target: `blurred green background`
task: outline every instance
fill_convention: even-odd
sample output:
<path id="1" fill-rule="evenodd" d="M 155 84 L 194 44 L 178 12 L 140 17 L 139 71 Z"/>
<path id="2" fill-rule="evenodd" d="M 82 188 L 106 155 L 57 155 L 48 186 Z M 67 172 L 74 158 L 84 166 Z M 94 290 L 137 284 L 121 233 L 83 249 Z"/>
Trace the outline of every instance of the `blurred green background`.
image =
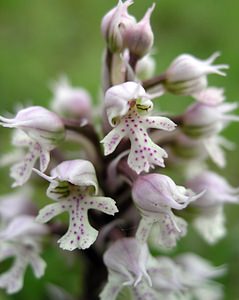
<path id="1" fill-rule="evenodd" d="M 2 115 L 8 111 L 13 112 L 18 103 L 47 105 L 52 96 L 48 85 L 52 80 L 56 79 L 62 74 L 66 74 L 74 85 L 80 85 L 88 89 L 97 102 L 100 89 L 101 62 L 104 45 L 100 32 L 100 24 L 102 16 L 117 3 L 112 0 L 100 0 L 96 1 L 74 0 L 0 0 L 0 111 Z M 209 79 L 211 84 L 225 87 L 228 101 L 237 101 L 239 97 L 239 45 L 238 38 L 239 2 L 223 0 L 161 0 L 156 2 L 156 8 L 152 17 L 152 25 L 155 35 L 155 57 L 157 61 L 157 72 L 163 71 L 174 57 L 184 52 L 193 54 L 200 58 L 206 58 L 215 51 L 220 50 L 222 54 L 217 63 L 227 63 L 231 66 L 226 78 L 217 77 L 212 75 Z M 178 251 L 194 251 L 211 260 L 216 264 L 228 264 L 228 273 L 222 281 L 225 285 L 225 299 L 232 300 L 239 300 L 239 207 L 235 206 L 226 207 L 228 236 L 216 245 L 211 247 L 204 243 L 192 229 L 187 237 L 180 242 Z M 55 283 L 65 288 L 68 292 L 77 293 L 80 289 L 80 280 L 81 266 L 71 262 L 71 258 L 66 259 L 66 255 L 55 246 L 45 252 L 44 257 L 48 263 L 45 279 L 38 281 L 32 278 L 31 270 L 27 272 L 25 289 L 17 295 L 10 296 L 0 293 L 0 300 L 43 300 L 47 299 L 43 291 L 46 282 Z M 225 170 L 218 171 L 226 176 L 232 185 L 239 186 L 239 159 L 237 150 L 228 154 L 228 164 Z M 170 110 L 178 113 L 184 109 L 190 100 L 182 97 L 166 96 L 161 98 L 160 107 L 166 110 Z M 136 0 L 130 11 L 139 19 L 153 2 L 148 0 Z M 225 136 L 239 144 L 238 132 L 239 124 L 232 124 L 225 132 Z M 0 153 L 6 152 L 9 146 L 9 138 L 1 127 Z M 2 193 L 8 192 L 10 187 L 10 180 L 6 177 L 5 168 L 0 177 L 1 184 L 0 189 Z M 70 258 L 75 255 L 69 254 Z"/>

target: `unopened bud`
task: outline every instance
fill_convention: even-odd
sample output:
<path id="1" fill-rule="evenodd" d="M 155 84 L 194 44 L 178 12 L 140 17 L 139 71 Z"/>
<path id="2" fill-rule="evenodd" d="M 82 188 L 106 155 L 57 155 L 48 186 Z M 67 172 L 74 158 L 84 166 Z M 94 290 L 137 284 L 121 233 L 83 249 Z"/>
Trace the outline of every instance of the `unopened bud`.
<path id="1" fill-rule="evenodd" d="M 128 8 L 133 2 L 132 0 L 128 0 L 124 2 L 120 0 L 119 0 L 118 5 L 107 13 L 104 17 L 101 24 L 101 30 L 104 37 L 107 43 L 107 45 L 111 52 L 119 52 L 123 49 L 124 45 L 123 39 L 124 31 L 129 27 L 130 27 L 137 22 L 136 21 L 134 17 L 130 15 L 129 15 L 127 10 Z"/>
<path id="2" fill-rule="evenodd" d="M 235 115 L 229 113 L 237 108 L 237 103 L 232 103 L 213 105 L 207 105 L 199 102 L 194 104 L 184 113 L 183 118 L 183 129 L 186 134 L 192 137 L 208 137 L 218 133 L 226 126 L 228 122 L 233 121 L 239 121 L 239 117 Z"/>
<path id="3" fill-rule="evenodd" d="M 142 19 L 142 20 L 135 24 L 132 24 L 132 26 L 128 26 L 126 30 L 125 29 L 124 40 L 125 45 L 129 50 L 129 51 L 137 57 L 141 58 L 142 57 L 149 52 L 153 44 L 154 38 L 150 23 L 150 17 L 155 6 L 155 4 L 153 4 L 153 6 L 147 10 L 146 14 L 145 15 Z"/>
<path id="4" fill-rule="evenodd" d="M 56 83 L 53 89 L 54 93 L 54 97 L 51 105 L 53 110 L 64 117 L 68 117 L 80 119 L 84 118 L 88 119 L 91 115 L 91 98 L 89 94 L 85 89 L 81 88 L 73 88 L 64 77 L 60 82 Z"/>
<path id="5" fill-rule="evenodd" d="M 153 76 L 155 69 L 155 60 L 149 55 L 147 55 L 145 56 L 137 62 L 136 68 L 136 72 L 137 78 L 139 78 L 141 80 L 145 80 Z"/>
<path id="6" fill-rule="evenodd" d="M 165 88 L 170 92 L 179 95 L 192 95 L 199 92 L 207 87 L 207 74 L 217 74 L 223 76 L 227 75 L 220 70 L 224 69 L 228 69 L 228 65 L 211 65 L 214 61 L 219 55 L 219 53 L 215 53 L 206 60 L 200 60 L 191 55 L 185 54 L 181 55 L 174 60 L 171 64 L 167 70 L 165 74 L 166 79 L 165 82 Z"/>

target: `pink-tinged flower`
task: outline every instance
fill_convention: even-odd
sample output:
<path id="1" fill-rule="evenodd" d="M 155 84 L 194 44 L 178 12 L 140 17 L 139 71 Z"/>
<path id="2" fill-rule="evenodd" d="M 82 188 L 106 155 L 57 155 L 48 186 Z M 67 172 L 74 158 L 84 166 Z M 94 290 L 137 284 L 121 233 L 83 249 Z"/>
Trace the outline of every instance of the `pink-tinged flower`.
<path id="1" fill-rule="evenodd" d="M 5 118 L 0 116 L 0 124 L 4 127 L 15 128 L 21 131 L 18 136 L 13 142 L 16 147 L 27 147 L 29 150 L 21 162 L 15 164 L 11 169 L 11 177 L 15 180 L 13 187 L 23 185 L 29 178 L 33 168 L 38 158 L 40 161 L 40 168 L 43 173 L 49 164 L 50 158 L 49 152 L 55 148 L 64 138 L 65 132 L 64 125 L 59 117 L 54 113 L 42 107 L 37 106 L 33 106 L 28 108 L 20 110 L 15 117 L 11 119 Z"/>
<path id="2" fill-rule="evenodd" d="M 133 2 L 132 0 L 128 0 L 124 2 L 120 0 L 119 0 L 118 5 L 108 12 L 104 17 L 101 24 L 101 30 L 104 37 L 107 43 L 107 45 L 111 52 L 119 52 L 123 50 L 124 46 L 124 33 L 126 29 L 136 23 L 136 21 L 134 17 L 128 14 L 128 8 Z"/>
<path id="3" fill-rule="evenodd" d="M 190 190 L 175 184 L 172 179 L 165 175 L 157 174 L 150 174 L 143 176 L 139 176 L 133 185 L 132 194 L 133 199 L 136 206 L 139 210 L 142 217 L 136 234 L 137 239 L 142 242 L 146 242 L 147 240 L 153 225 L 157 224 L 160 228 L 158 237 L 160 246 L 166 248 L 170 248 L 175 246 L 178 239 L 179 239 L 186 234 L 187 226 L 186 222 L 173 214 L 172 209 L 181 210 L 187 207 L 190 202 L 194 201 L 201 196 L 201 194 L 197 195 Z"/>
<path id="4" fill-rule="evenodd" d="M 134 82 L 128 82 L 114 86 L 107 91 L 105 97 L 105 107 L 110 124 L 114 127 L 104 138 L 101 142 L 104 144 L 104 148 L 105 156 L 113 152 L 124 137 L 128 137 L 131 143 L 131 147 L 128 159 L 128 165 L 139 174 L 143 171 L 147 171 L 155 165 L 164 167 L 164 159 L 167 155 L 166 151 L 153 142 L 147 133 L 147 129 L 152 128 L 170 131 L 174 130 L 176 125 L 169 119 L 165 117 L 149 116 L 149 111 L 153 109 L 153 104 L 146 93 L 142 86 Z"/>
<path id="5" fill-rule="evenodd" d="M 3 261 L 8 258 L 13 257 L 14 261 L 10 269 L 0 275 L 0 288 L 5 289 L 8 294 L 12 294 L 21 290 L 23 286 L 24 275 L 27 268 L 30 265 L 36 278 L 40 278 L 44 275 L 46 264 L 44 260 L 40 256 L 41 249 L 40 244 L 41 238 L 48 232 L 46 226 L 35 222 L 35 218 L 31 216 L 23 215 L 15 218 L 6 225 L 0 232 L 0 261 Z"/>
<path id="6" fill-rule="evenodd" d="M 214 281 L 214 278 L 224 275 L 226 270 L 224 266 L 214 267 L 211 263 L 204 259 L 199 256 L 192 253 L 186 253 L 176 257 L 175 261 L 180 269 L 181 277 L 180 275 L 181 281 L 186 287 L 185 294 L 185 299 L 207 299 L 218 300 L 223 299 L 223 295 L 222 286 Z"/>
<path id="7" fill-rule="evenodd" d="M 106 266 L 108 270 L 108 281 L 100 295 L 100 300 L 109 300 L 107 299 L 115 300 L 117 296 L 121 289 L 125 286 L 132 286 L 135 288 L 135 292 L 141 294 L 145 292 L 145 289 L 150 290 L 151 280 L 146 270 L 146 266 L 149 254 L 148 249 L 146 244 L 142 245 L 134 238 L 122 238 L 111 245 L 109 249 L 105 253 L 103 258 Z M 140 286 L 140 283 L 145 281 L 149 284 Z M 152 299 L 150 298 L 136 298 L 139 299 Z"/>
<path id="8" fill-rule="evenodd" d="M 130 53 L 134 54 L 135 56 L 140 58 L 147 54 L 151 49 L 153 45 L 154 40 L 154 36 L 150 23 L 150 18 L 155 6 L 155 4 L 153 4 L 151 8 L 148 9 L 144 16 L 139 22 L 135 23 L 134 23 L 130 26 L 127 27 L 124 33 L 124 45 L 129 49 Z"/>
<path id="9" fill-rule="evenodd" d="M 193 56 L 188 54 L 183 54 L 176 58 L 171 64 L 167 70 L 165 74 L 166 79 L 164 85 L 167 90 L 178 95 L 193 95 L 199 92 L 207 87 L 207 74 L 217 74 L 223 76 L 227 75 L 221 69 L 227 69 L 229 65 L 211 65 L 214 61 L 220 54 L 217 52 L 210 57 L 206 60 L 200 60 Z"/>
<path id="10" fill-rule="evenodd" d="M 118 210 L 113 199 L 107 197 L 95 196 L 98 192 L 98 185 L 94 168 L 92 164 L 88 161 L 82 160 L 73 160 L 63 162 L 51 171 L 51 178 L 37 171 L 39 174 L 50 182 L 47 192 L 48 197 L 58 202 L 57 203 L 51 204 L 41 209 L 37 217 L 37 222 L 46 223 L 54 217 L 64 212 L 69 212 L 69 227 L 67 232 L 58 242 L 61 248 L 66 250 L 83 249 L 90 247 L 97 237 L 98 231 L 91 226 L 88 219 L 88 210 L 93 209 L 98 210 L 110 215 L 114 215 Z"/>
<path id="11" fill-rule="evenodd" d="M 229 113 L 237 108 L 237 103 L 227 103 L 215 105 L 208 105 L 201 103 L 196 103 L 190 106 L 183 116 L 183 124 L 185 127 L 185 131 L 190 135 L 198 137 L 203 136 L 210 136 L 221 131 L 225 126 L 228 122 L 235 121 L 239 121 L 239 116 L 234 115 Z"/>
<path id="12" fill-rule="evenodd" d="M 202 189 L 206 192 L 198 199 L 192 205 L 198 209 L 198 214 L 195 218 L 193 222 L 195 228 L 206 241 L 211 244 L 215 243 L 224 236 L 226 232 L 225 225 L 225 218 L 223 208 L 224 203 L 239 203 L 239 188 L 233 188 L 224 178 L 213 172 L 206 171 L 193 178 L 187 182 L 187 187 L 191 188 L 196 193 Z"/>
<path id="13" fill-rule="evenodd" d="M 156 65 L 154 58 L 150 55 L 147 55 L 145 56 L 137 62 L 136 66 L 136 70 L 135 71 L 138 79 L 139 78 L 141 80 L 145 80 L 149 78 L 153 75 L 155 71 Z"/>
<path id="14" fill-rule="evenodd" d="M 84 89 L 80 87 L 72 87 L 68 82 L 67 78 L 64 77 L 60 79 L 60 81 L 55 83 L 53 87 L 53 94 L 54 92 L 53 99 L 51 105 L 52 109 L 57 113 L 62 116 L 67 117 L 83 120 L 88 120 L 91 116 L 92 113 L 91 98 L 90 94 Z"/>
<path id="15" fill-rule="evenodd" d="M 204 147 L 208 154 L 215 163 L 221 167 L 224 167 L 226 162 L 225 161 L 224 153 L 222 147 L 229 149 L 231 148 L 231 143 L 224 138 L 218 135 L 231 121 L 239 121 L 239 116 L 230 113 L 237 108 L 237 103 L 220 103 L 224 99 L 218 96 L 218 99 L 214 104 L 196 103 L 189 107 L 187 111 L 183 114 L 183 126 L 182 128 L 186 135 L 190 137 L 198 140 Z"/>

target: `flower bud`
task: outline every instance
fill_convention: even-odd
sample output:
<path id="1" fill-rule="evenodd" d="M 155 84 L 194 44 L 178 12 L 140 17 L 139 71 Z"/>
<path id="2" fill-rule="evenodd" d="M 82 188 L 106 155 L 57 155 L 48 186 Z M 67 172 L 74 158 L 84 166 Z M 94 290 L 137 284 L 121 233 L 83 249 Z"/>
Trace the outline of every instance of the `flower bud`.
<path id="1" fill-rule="evenodd" d="M 193 205 L 197 210 L 197 214 L 193 220 L 193 224 L 195 228 L 199 233 L 208 243 L 213 244 L 226 235 L 225 216 L 223 210 L 223 204 L 227 202 L 232 203 L 239 203 L 239 188 L 234 188 L 228 184 L 228 182 L 222 177 L 215 173 L 207 171 L 205 171 L 190 180 L 185 184 L 190 188 L 196 192 L 204 188 L 205 192 Z"/>
<path id="2" fill-rule="evenodd" d="M 149 55 L 147 55 L 145 56 L 137 62 L 136 68 L 136 72 L 137 78 L 139 78 L 141 80 L 145 80 L 152 76 L 153 76 L 155 69 L 155 60 Z"/>
<path id="3" fill-rule="evenodd" d="M 116 300 L 119 293 L 124 286 L 132 286 L 136 289 L 138 293 L 142 292 L 140 285 L 146 281 L 148 282 L 147 287 L 150 290 L 151 280 L 146 270 L 146 267 L 149 255 L 149 252 L 146 244 L 142 245 L 134 238 L 122 238 L 111 245 L 109 249 L 105 253 L 103 258 L 106 266 L 108 270 L 108 281 L 100 295 L 100 300 L 107 300 L 109 299 Z M 155 299 L 154 297 L 149 299 Z"/>
<path id="4" fill-rule="evenodd" d="M 207 87 L 207 74 L 217 74 L 223 76 L 227 75 L 220 69 L 227 69 L 229 65 L 211 65 L 214 61 L 219 55 L 219 53 L 215 53 L 206 60 L 200 60 L 191 55 L 185 54 L 181 55 L 174 60 L 166 71 L 165 76 L 166 77 L 164 85 L 167 90 L 172 93 L 179 95 L 192 95 L 199 92 Z"/>
<path id="5" fill-rule="evenodd" d="M 144 17 L 139 22 L 127 27 L 124 34 L 124 41 L 125 47 L 129 49 L 130 53 L 134 54 L 136 57 L 140 58 L 142 57 L 149 52 L 152 47 L 154 39 L 154 36 L 151 27 L 150 22 L 150 18 L 153 10 L 155 6 L 155 4 L 153 4 L 151 8 L 148 9 Z"/>
<path id="6" fill-rule="evenodd" d="M 122 51 L 124 47 L 124 40 L 123 42 L 124 31 L 129 27 L 130 27 L 137 22 L 136 21 L 134 17 L 130 15 L 129 15 L 127 10 L 128 8 L 133 2 L 132 0 L 128 0 L 124 2 L 120 0 L 119 0 L 118 5 L 107 13 L 104 17 L 101 24 L 101 30 L 104 37 L 107 43 L 108 48 L 109 48 L 112 53 Z"/>
<path id="7" fill-rule="evenodd" d="M 12 119 L 8 119 L 0 116 L 1 125 L 5 127 L 22 129 L 32 139 L 38 142 L 49 146 L 49 148 L 55 147 L 58 143 L 64 139 L 65 133 L 64 125 L 60 118 L 54 113 L 42 107 L 38 106 L 31 106 L 33 107 L 26 108 L 19 111 L 16 116 Z"/>
<path id="8" fill-rule="evenodd" d="M 200 197 L 201 194 L 195 195 L 192 191 L 181 186 L 177 186 L 172 179 L 167 176 L 159 174 L 150 174 L 143 176 L 139 176 L 133 185 L 132 194 L 133 199 L 136 206 L 140 211 L 142 218 L 136 233 L 136 238 L 143 243 L 146 242 L 151 231 L 153 224 L 158 225 L 159 229 L 158 243 L 163 248 L 171 248 L 175 246 L 178 239 L 185 235 L 187 230 L 187 224 L 183 219 L 178 217 L 173 214 L 172 209 L 181 210 L 185 208 L 190 202 L 195 200 Z"/>
<path id="9" fill-rule="evenodd" d="M 57 113 L 65 117 L 80 119 L 84 118 L 89 119 L 91 115 L 92 108 L 91 107 L 91 98 L 89 94 L 85 89 L 81 88 L 75 88 L 70 85 L 67 80 L 63 78 L 61 81 L 55 84 L 53 89 L 54 95 L 51 105 L 52 109 Z"/>
<path id="10" fill-rule="evenodd" d="M 220 132 L 226 125 L 230 121 L 239 121 L 239 116 L 227 114 L 237 108 L 237 103 L 232 103 L 213 105 L 208 105 L 198 102 L 189 107 L 189 109 L 184 113 L 183 118 L 183 129 L 186 134 L 192 137 L 204 137 L 211 136 Z"/>
<path id="11" fill-rule="evenodd" d="M 192 201 L 198 198 L 191 190 L 187 189 L 182 186 L 177 186 L 171 178 L 165 175 L 153 173 L 148 175 L 143 176 L 139 176 L 134 185 L 132 190 L 132 194 L 134 201 L 136 205 L 145 215 L 149 214 L 169 212 L 171 208 L 179 210 L 183 209 Z"/>
<path id="12" fill-rule="evenodd" d="M 197 193 L 200 190 L 206 190 L 203 196 L 193 203 L 194 206 L 207 207 L 220 203 L 230 202 L 231 203 L 238 203 L 239 199 L 239 188 L 235 188 L 230 185 L 223 177 L 213 172 L 205 171 L 187 182 L 187 186 L 191 189 Z"/>

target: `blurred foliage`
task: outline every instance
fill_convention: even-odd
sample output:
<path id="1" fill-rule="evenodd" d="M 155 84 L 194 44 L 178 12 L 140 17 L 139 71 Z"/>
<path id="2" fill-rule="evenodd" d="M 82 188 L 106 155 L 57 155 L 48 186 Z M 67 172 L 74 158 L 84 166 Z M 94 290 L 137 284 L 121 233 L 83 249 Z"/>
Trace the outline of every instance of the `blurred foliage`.
<path id="1" fill-rule="evenodd" d="M 74 85 L 82 85 L 91 92 L 95 102 L 99 100 L 101 79 L 101 60 L 104 44 L 100 32 L 100 24 L 102 16 L 117 3 L 112 0 L 91 1 L 81 0 L 0 0 L 0 107 L 1 115 L 8 111 L 13 112 L 20 103 L 29 104 L 39 104 L 47 106 L 51 97 L 50 82 L 58 78 L 62 74 L 67 74 Z M 217 62 L 228 63 L 231 67 L 226 78 L 211 76 L 210 83 L 220 86 L 225 86 L 229 101 L 236 101 L 239 96 L 238 90 L 239 67 L 238 18 L 239 2 L 222 0 L 203 0 L 199 1 L 185 0 L 162 0 L 156 3 L 156 8 L 152 17 L 152 24 L 155 34 L 155 57 L 158 63 L 157 72 L 163 71 L 174 57 L 184 52 L 191 53 L 200 58 L 206 58 L 215 51 L 220 50 L 223 56 Z M 227 237 L 214 246 L 210 247 L 203 242 L 191 228 L 187 237 L 180 241 L 178 248 L 173 253 L 180 251 L 193 251 L 213 261 L 215 265 L 227 263 L 228 267 L 228 273 L 222 282 L 225 286 L 225 299 L 232 300 L 239 300 L 239 287 L 238 283 L 239 271 L 239 207 L 231 206 L 226 208 L 228 233 Z M 77 295 L 80 290 L 80 284 L 81 264 L 74 259 L 72 264 L 71 259 L 74 254 L 60 252 L 56 244 L 47 247 L 44 256 L 48 264 L 46 275 L 42 280 L 38 281 L 33 278 L 31 271 L 27 272 L 25 289 L 18 294 L 10 297 L 0 293 L 0 300 L 42 300 L 48 299 L 45 293 L 45 284 L 49 282 L 62 286 L 69 292 Z M 235 186 L 239 186 L 239 159 L 237 150 L 228 154 L 228 167 L 224 170 L 218 170 Z M 164 110 L 179 113 L 190 103 L 190 99 L 168 95 L 161 98 L 159 107 Z M 136 0 L 130 11 L 140 18 L 153 1 Z M 1 128 L 0 132 L 1 138 L 0 153 L 8 152 L 10 139 L 8 135 L 9 131 Z M 238 124 L 233 124 L 226 130 L 225 135 L 239 145 L 238 132 Z M 6 175 L 9 170 L 5 169 L 1 173 L 1 192 L 6 193 L 10 187 L 10 181 Z"/>

